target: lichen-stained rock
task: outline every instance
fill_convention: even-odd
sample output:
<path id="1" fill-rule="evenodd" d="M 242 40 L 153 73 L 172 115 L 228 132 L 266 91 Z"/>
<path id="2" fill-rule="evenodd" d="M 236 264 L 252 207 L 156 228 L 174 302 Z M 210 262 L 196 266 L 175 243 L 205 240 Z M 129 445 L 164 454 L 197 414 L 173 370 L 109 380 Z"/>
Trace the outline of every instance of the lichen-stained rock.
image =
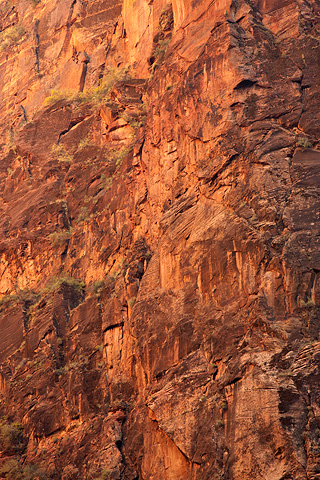
<path id="1" fill-rule="evenodd" d="M 214 480 L 317 480 L 320 474 L 319 349 L 319 75 L 319 2 L 269 1 L 103 0 L 85 1 L 7 0 L 0 7 L 0 144 L 0 365 L 0 440 L 8 438 L 10 458 L 0 455 L 1 475 L 15 468 L 27 479 L 31 468 L 37 478 L 91 480 Z M 14 435 L 3 435 L 18 430 L 25 440 L 16 446 Z"/>

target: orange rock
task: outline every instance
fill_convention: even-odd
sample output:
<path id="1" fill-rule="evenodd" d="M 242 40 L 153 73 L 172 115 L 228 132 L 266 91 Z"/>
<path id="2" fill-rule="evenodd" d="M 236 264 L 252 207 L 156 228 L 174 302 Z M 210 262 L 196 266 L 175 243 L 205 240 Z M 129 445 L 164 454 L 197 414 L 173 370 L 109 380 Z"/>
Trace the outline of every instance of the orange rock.
<path id="1" fill-rule="evenodd" d="M 36 1 L 14 0 L 1 4 L 0 77 L 0 324 L 0 380 L 1 450 L 5 431 L 24 432 L 20 443 L 9 447 L 20 470 L 32 463 L 39 477 L 86 480 L 90 478 L 178 480 L 227 479 L 316 480 L 319 468 L 319 299 L 319 81 L 318 37 L 320 10 L 315 0 L 306 3 L 283 0 L 276 2 L 153 0 Z"/>

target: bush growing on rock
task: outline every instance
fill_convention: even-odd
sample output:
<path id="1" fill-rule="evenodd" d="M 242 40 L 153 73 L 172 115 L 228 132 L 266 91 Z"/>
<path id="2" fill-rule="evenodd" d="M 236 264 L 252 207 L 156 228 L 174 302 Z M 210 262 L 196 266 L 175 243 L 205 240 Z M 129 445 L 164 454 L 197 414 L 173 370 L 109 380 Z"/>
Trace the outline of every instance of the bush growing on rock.
<path id="1" fill-rule="evenodd" d="M 36 302 L 38 298 L 38 294 L 37 294 L 32 290 L 22 290 L 15 293 L 4 295 L 0 300 L 0 312 L 2 312 L 7 306 L 12 305 L 16 305 L 19 303 L 25 304 L 26 305 L 30 305 Z"/>
<path id="2" fill-rule="evenodd" d="M 101 80 L 98 86 L 87 88 L 82 92 L 78 92 L 75 90 L 58 90 L 60 89 L 51 90 L 50 95 L 45 99 L 44 104 L 46 106 L 50 106 L 59 101 L 64 100 L 77 103 L 78 105 L 90 104 L 97 107 L 109 100 L 109 94 L 115 83 L 130 79 L 130 75 L 126 69 L 117 69 L 110 67 L 108 67 L 105 72 L 104 76 Z"/>
<path id="3" fill-rule="evenodd" d="M 306 148 L 311 148 L 313 147 L 312 143 L 307 139 L 309 138 L 301 137 L 300 137 L 297 142 L 297 146 L 299 147 Z"/>
<path id="4" fill-rule="evenodd" d="M 64 244 L 65 242 L 71 238 L 73 231 L 72 227 L 68 230 L 66 230 L 58 232 L 54 232 L 49 235 L 49 238 L 53 246 L 56 246 Z"/>
<path id="5" fill-rule="evenodd" d="M 0 38 L 0 50 L 2 51 L 18 42 L 26 33 L 26 29 L 21 25 L 19 23 L 8 28 L 1 33 Z"/>
<path id="6" fill-rule="evenodd" d="M 0 300 L 0 312 L 1 312 L 3 308 L 9 304 L 13 304 L 18 302 L 18 296 L 15 294 L 7 294 L 9 295 L 4 295 Z"/>
<path id="7" fill-rule="evenodd" d="M 20 452 L 24 450 L 26 445 L 22 427 L 21 423 L 17 422 L 10 423 L 3 419 L 0 424 L 0 448 L 3 453 L 15 453 Z"/>
<path id="8" fill-rule="evenodd" d="M 102 473 L 97 477 L 94 477 L 94 480 L 108 480 L 110 478 L 111 472 L 109 469 L 104 469 L 100 472 Z"/>
<path id="9" fill-rule="evenodd" d="M 84 104 L 89 103 L 98 106 L 105 101 L 109 100 L 108 96 L 110 91 L 117 82 L 127 80 L 131 77 L 126 69 L 117 69 L 110 67 L 108 67 L 105 72 L 104 76 L 97 87 L 94 87 L 86 89 L 82 92 L 79 93 L 77 99 L 79 103 Z"/>
<path id="10" fill-rule="evenodd" d="M 34 8 L 42 1 L 40 0 L 29 0 Z"/>
<path id="11" fill-rule="evenodd" d="M 47 480 L 48 478 L 44 471 L 40 469 L 37 465 L 31 464 L 22 466 L 20 462 L 17 458 L 15 458 L 6 461 L 1 468 L 0 471 L 1 476 L 3 476 L 8 480 Z"/>
<path id="12" fill-rule="evenodd" d="M 0 474 L 3 475 L 6 479 L 10 480 L 14 480 L 20 478 L 21 478 L 21 467 L 19 461 L 16 459 L 11 459 L 6 461 L 3 465 L 0 470 Z"/>
<path id="13" fill-rule="evenodd" d="M 53 145 L 51 151 L 51 153 L 54 159 L 58 161 L 59 163 L 63 162 L 64 163 L 70 163 L 72 160 L 72 156 L 66 152 L 64 145 L 57 145 Z"/>
<path id="14" fill-rule="evenodd" d="M 105 281 L 103 280 L 97 280 L 92 284 L 91 288 L 94 294 L 98 296 L 101 294 L 105 286 Z"/>
<path id="15" fill-rule="evenodd" d="M 132 116 L 125 113 L 123 113 L 119 115 L 135 130 L 136 130 L 140 128 L 145 125 L 147 118 L 147 114 Z"/>
<path id="16" fill-rule="evenodd" d="M 52 277 L 48 282 L 46 286 L 42 291 L 41 293 L 44 294 L 51 293 L 60 288 L 63 284 L 66 285 L 70 286 L 79 292 L 80 292 L 84 289 L 85 285 L 84 283 L 66 274 L 64 274 L 59 277 Z"/>
<path id="17" fill-rule="evenodd" d="M 76 100 L 75 99 L 78 93 L 74 90 L 64 90 L 54 89 L 50 91 L 50 95 L 44 100 L 44 106 L 50 106 L 56 103 L 61 100 L 70 101 Z"/>
<path id="18" fill-rule="evenodd" d="M 305 301 L 301 299 L 300 300 L 300 308 L 308 308 L 306 309 L 314 308 L 315 306 L 315 302 L 309 298 L 307 298 L 309 299 Z"/>

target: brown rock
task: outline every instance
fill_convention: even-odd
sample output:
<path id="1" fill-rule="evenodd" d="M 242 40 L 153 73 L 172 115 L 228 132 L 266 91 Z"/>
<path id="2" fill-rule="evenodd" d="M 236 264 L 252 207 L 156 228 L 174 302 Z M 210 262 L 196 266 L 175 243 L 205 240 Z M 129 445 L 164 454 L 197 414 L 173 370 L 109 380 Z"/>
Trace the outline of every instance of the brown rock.
<path id="1" fill-rule="evenodd" d="M 13 0 L 1 7 L 0 110 L 2 119 L 0 133 L 0 293 L 1 413 L 9 422 L 22 421 L 26 439 L 25 456 L 13 445 L 17 465 L 34 464 L 53 479 L 141 479 L 316 480 L 319 475 L 320 422 L 319 399 L 319 145 L 319 5 L 314 1 L 233 2 L 142 0 L 75 2 Z"/>

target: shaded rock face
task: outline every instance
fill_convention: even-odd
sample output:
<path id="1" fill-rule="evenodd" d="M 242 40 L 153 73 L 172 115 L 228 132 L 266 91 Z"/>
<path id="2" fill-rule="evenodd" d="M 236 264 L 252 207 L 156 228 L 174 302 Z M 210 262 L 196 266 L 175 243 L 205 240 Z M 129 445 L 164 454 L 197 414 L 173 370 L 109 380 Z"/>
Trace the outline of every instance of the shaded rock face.
<path id="1" fill-rule="evenodd" d="M 11 447 L 4 449 L 0 434 L 2 475 L 15 466 L 23 477 L 31 464 L 38 477 L 57 479 L 226 480 L 315 480 L 320 478 L 319 263 L 319 150 L 320 3 L 316 1 L 172 1 L 39 1 L 18 0 L 1 4 L 0 110 L 1 114 L 0 318 L 1 408 L 3 433 L 15 422 L 22 422 L 24 441 L 11 435 Z"/>

